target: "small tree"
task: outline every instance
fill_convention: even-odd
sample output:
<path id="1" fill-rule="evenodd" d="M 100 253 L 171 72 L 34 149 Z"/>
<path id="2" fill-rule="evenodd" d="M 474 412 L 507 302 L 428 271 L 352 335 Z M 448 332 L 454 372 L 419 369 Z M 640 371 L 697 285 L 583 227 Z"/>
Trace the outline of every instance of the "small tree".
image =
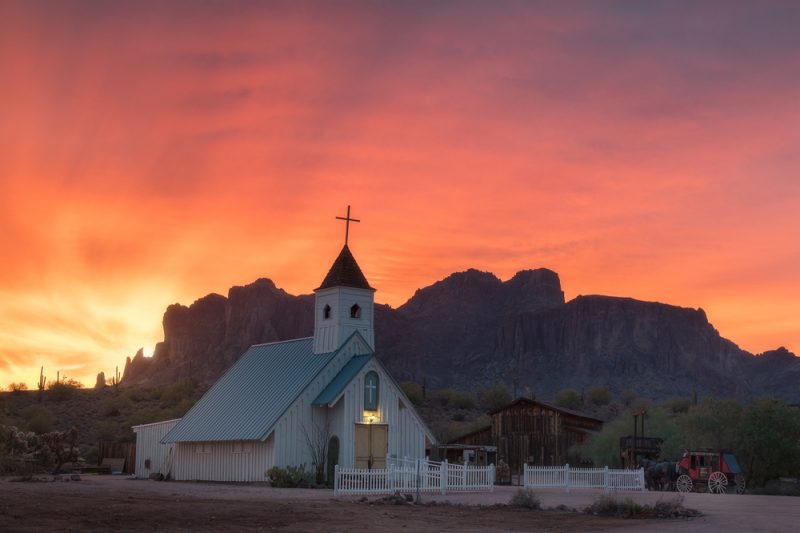
<path id="1" fill-rule="evenodd" d="M 586 393 L 586 401 L 587 403 L 598 407 L 608 405 L 611 401 L 611 394 L 607 387 L 592 387 Z"/>
<path id="2" fill-rule="evenodd" d="M 24 382 L 20 382 L 14 383 L 13 382 L 8 385 L 8 390 L 13 393 L 18 393 L 27 390 L 27 386 Z"/>
<path id="3" fill-rule="evenodd" d="M 54 475 L 60 473 L 61 468 L 65 463 L 77 461 L 79 457 L 79 453 L 77 445 L 78 435 L 78 430 L 74 425 L 69 429 L 62 432 L 57 431 L 44 434 L 40 436 L 41 439 L 49 449 L 55 458 L 55 467 L 53 471 Z"/>
<path id="4" fill-rule="evenodd" d="M 492 411 L 505 406 L 512 402 L 513 398 L 507 386 L 503 383 L 497 380 L 492 387 L 480 391 L 479 396 L 480 404 L 482 408 L 488 411 Z"/>
<path id="5" fill-rule="evenodd" d="M 424 402 L 423 388 L 421 385 L 411 381 L 406 381 L 400 384 L 403 391 L 411 402 L 415 405 L 420 405 Z"/>
<path id="6" fill-rule="evenodd" d="M 555 395 L 554 402 L 557 405 L 569 409 L 580 409 L 582 406 L 582 402 L 581 395 L 574 389 L 567 388 L 560 391 Z"/>
<path id="7" fill-rule="evenodd" d="M 303 424 L 302 429 L 312 461 L 312 466 L 314 470 L 315 482 L 320 485 L 325 482 L 325 467 L 327 459 L 328 445 L 330 437 L 330 424 L 328 419 L 327 412 L 323 413 L 324 420 L 317 422 L 314 421 L 314 410 L 312 410 L 312 415 L 311 428 L 307 428 Z"/>

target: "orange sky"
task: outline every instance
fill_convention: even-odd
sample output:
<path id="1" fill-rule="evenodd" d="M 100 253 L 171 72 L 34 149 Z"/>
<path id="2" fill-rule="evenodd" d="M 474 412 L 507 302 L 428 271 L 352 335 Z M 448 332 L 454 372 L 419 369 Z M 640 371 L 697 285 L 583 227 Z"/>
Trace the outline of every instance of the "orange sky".
<path id="1" fill-rule="evenodd" d="M 34 386 L 41 364 L 50 378 L 58 371 L 92 386 L 98 370 L 109 375 L 142 345 L 149 349 L 160 339 L 164 307 L 268 276 L 290 293 L 307 293 L 319 283 L 342 245 L 343 227 L 333 219 L 350 205 L 361 222 L 352 231 L 352 249 L 381 301 L 399 306 L 417 289 L 470 266 L 508 278 L 520 269 L 547 267 L 559 272 L 567 298 L 598 292 L 703 308 L 720 333 L 754 353 L 781 346 L 800 351 L 800 177 L 800 5 L 795 2 L 346 2 L 336 3 L 3 1 L 0 12 L 0 387 L 17 380 Z"/>

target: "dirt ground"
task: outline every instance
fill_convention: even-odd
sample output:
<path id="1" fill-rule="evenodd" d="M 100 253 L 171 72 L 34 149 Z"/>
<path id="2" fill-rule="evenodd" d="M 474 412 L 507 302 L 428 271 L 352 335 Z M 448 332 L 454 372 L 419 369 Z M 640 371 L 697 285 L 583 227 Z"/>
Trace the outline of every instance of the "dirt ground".
<path id="1" fill-rule="evenodd" d="M 356 498 L 335 498 L 330 490 L 276 489 L 260 486 L 205 483 L 160 482 L 128 479 L 120 476 L 83 476 L 81 481 L 59 482 L 12 482 L 0 478 L 0 532 L 49 530 L 72 531 L 213 531 L 217 530 L 331 532 L 369 531 L 383 532 L 416 531 L 498 532 L 503 531 L 732 531 L 796 531 L 800 518 L 800 499 L 787 497 L 688 494 L 683 505 L 703 511 L 706 515 L 697 519 L 651 520 L 596 517 L 580 513 L 557 511 L 534 512 L 493 505 L 507 503 L 517 488 L 500 486 L 491 494 L 435 495 L 423 496 L 424 506 L 359 503 Z M 546 508 L 561 505 L 583 509 L 603 492 L 543 490 L 537 492 Z M 631 497 L 642 504 L 672 498 L 674 494 L 644 493 L 622 493 L 619 497 Z"/>

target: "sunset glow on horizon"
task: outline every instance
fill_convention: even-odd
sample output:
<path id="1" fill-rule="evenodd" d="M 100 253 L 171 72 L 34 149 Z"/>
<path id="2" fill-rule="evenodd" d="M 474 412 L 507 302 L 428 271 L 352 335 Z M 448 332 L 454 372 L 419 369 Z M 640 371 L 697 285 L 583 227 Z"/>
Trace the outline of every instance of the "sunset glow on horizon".
<path id="1" fill-rule="evenodd" d="M 351 249 L 381 302 L 399 307 L 419 289 L 467 267 L 492 272 L 505 281 L 519 270 L 546 267 L 558 272 L 567 300 L 581 294 L 609 294 L 702 309 L 721 334 L 754 354 L 782 346 L 800 352 L 800 31 L 800 2 L 640 2 L 618 1 L 530 2 L 185 2 L 5 1 L 0 4 L 0 386 L 21 380 L 33 387 L 42 365 L 49 379 L 59 372 L 91 386 L 99 370 L 109 378 L 128 356 L 163 339 L 161 320 L 165 307 L 267 277 L 291 294 L 308 294 L 319 284 L 343 244 L 344 224 L 334 219 L 352 205 Z"/>

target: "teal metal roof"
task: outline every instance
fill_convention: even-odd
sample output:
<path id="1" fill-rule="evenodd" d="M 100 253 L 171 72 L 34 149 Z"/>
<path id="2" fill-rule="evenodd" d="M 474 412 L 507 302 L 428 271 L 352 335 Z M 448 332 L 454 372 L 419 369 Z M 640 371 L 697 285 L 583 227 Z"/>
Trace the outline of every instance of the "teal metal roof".
<path id="1" fill-rule="evenodd" d="M 312 405 L 327 405 L 334 401 L 340 394 L 348 384 L 371 358 L 372 354 L 354 356 L 342 369 L 317 397 L 312 403 Z"/>
<path id="2" fill-rule="evenodd" d="M 336 352 L 314 355 L 312 337 L 289 341 L 251 346 L 242 356 L 162 439 L 164 443 L 179 442 L 260 440 L 266 437 L 268 432 L 286 410 L 333 357 Z"/>

